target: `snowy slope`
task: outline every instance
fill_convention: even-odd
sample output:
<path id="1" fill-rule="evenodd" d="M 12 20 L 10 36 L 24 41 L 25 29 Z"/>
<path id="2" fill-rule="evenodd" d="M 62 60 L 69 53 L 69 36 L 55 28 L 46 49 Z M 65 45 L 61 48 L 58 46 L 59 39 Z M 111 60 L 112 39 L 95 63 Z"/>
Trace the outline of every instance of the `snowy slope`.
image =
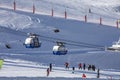
<path id="1" fill-rule="evenodd" d="M 54 16 L 61 17 L 65 16 L 64 15 L 65 8 L 68 14 L 68 18 L 78 19 L 79 20 L 83 20 L 83 17 L 86 15 L 88 15 L 88 21 L 90 22 L 99 23 L 99 18 L 101 17 L 103 18 L 103 22 L 105 25 L 109 25 L 116 26 L 116 20 L 120 18 L 119 9 L 120 1 L 118 0 L 101 0 L 103 1 L 95 0 L 75 0 L 77 1 L 72 0 L 68 1 L 70 0 L 59 0 L 61 1 L 56 0 L 52 1 L 54 0 L 31 0 L 27 1 L 21 0 L 16 0 L 16 5 L 17 5 L 16 9 L 18 10 L 18 9 L 20 10 L 32 12 L 32 8 L 33 4 L 35 5 L 36 9 L 36 13 L 42 14 L 51 15 L 51 11 L 52 7 L 54 11 Z M 14 0 L 0 0 L 1 7 L 5 7 L 13 9 L 13 4 Z M 92 14 L 89 14 L 89 9 L 91 9 Z"/>
<path id="2" fill-rule="evenodd" d="M 46 78 L 46 69 L 50 66 L 43 64 L 35 63 L 27 61 L 20 60 L 6 59 L 4 61 L 3 69 L 1 70 L 0 77 L 11 77 L 13 78 L 18 77 L 18 80 L 20 77 L 20 79 L 24 77 L 33 78 L 35 80 L 35 76 L 36 78 L 38 77 L 42 77 L 46 80 L 45 76 Z M 72 75 L 72 71 L 71 67 L 69 70 L 65 70 L 67 69 L 61 67 L 57 67 L 53 66 L 53 68 L 52 73 L 51 71 L 49 76 L 48 76 L 49 78 L 62 79 L 70 79 L 68 78 L 77 79 L 82 79 L 82 74 L 85 73 L 88 79 L 95 79 L 97 75 L 97 72 L 85 70 L 84 72 L 84 70 L 80 70 L 76 68 L 75 71 L 74 75 L 73 73 Z M 113 71 L 111 71 L 101 70 L 101 74 L 103 75 L 100 76 L 101 80 L 103 80 L 107 78 L 109 78 L 107 79 L 111 78 L 111 74 L 112 76 L 113 74 L 112 79 L 119 79 L 119 74 L 120 76 L 119 72 Z M 30 74 L 31 73 L 33 74 Z M 56 78 L 57 77 L 59 78 Z"/>
<path id="3" fill-rule="evenodd" d="M 0 74 L 1 74 L 0 78 L 5 77 L 45 77 L 46 66 L 36 65 L 36 63 L 39 64 L 43 64 L 48 65 L 49 63 L 53 63 L 57 69 L 61 69 L 59 70 L 55 70 L 50 77 L 58 77 L 58 79 L 61 79 L 66 80 L 62 77 L 69 78 L 75 78 L 81 78 L 81 73 L 82 75 L 83 71 L 81 71 L 76 74 L 71 74 L 71 71 L 65 71 L 63 70 L 64 66 L 63 65 L 66 61 L 70 63 L 70 67 L 77 66 L 79 62 L 88 64 L 92 64 L 96 65 L 96 68 L 100 68 L 103 75 L 101 78 L 103 80 L 110 76 L 111 76 L 115 79 L 120 79 L 120 66 L 119 62 L 120 60 L 120 56 L 119 52 L 116 52 L 102 51 L 95 48 L 84 47 L 80 46 L 79 47 L 75 46 L 67 45 L 66 46 L 68 49 L 68 54 L 63 56 L 56 56 L 52 54 L 52 48 L 55 44 L 56 43 L 52 43 L 48 40 L 43 39 L 43 37 L 39 37 L 39 38 L 42 42 L 42 46 L 40 48 L 32 49 L 26 49 L 24 45 L 23 44 L 28 32 L 36 33 L 43 36 L 47 37 L 51 37 L 59 39 L 69 40 L 77 42 L 89 43 L 88 44 L 103 46 L 101 47 L 111 46 L 113 41 L 117 41 L 120 36 L 120 29 L 118 29 L 114 27 L 110 24 L 109 25 L 111 26 L 101 25 L 97 24 L 97 22 L 92 22 L 89 20 L 95 20 L 101 16 L 105 18 L 104 20 L 107 20 L 109 24 L 112 21 L 119 19 L 119 15 L 118 11 L 115 10 L 119 10 L 119 0 L 109 0 L 111 1 L 105 0 L 100 1 L 98 0 L 75 0 L 77 1 L 71 0 L 64 0 L 66 1 L 60 0 L 61 1 L 55 0 L 48 0 L 50 1 L 44 0 L 32 0 L 26 1 L 20 0 L 16 0 L 17 4 L 17 11 L 13 11 L 12 6 L 13 0 L 0 0 L 0 36 L 2 36 L 0 39 L 0 57 L 6 60 L 4 64 Z M 82 20 L 76 20 L 84 16 L 85 14 L 89 15 L 89 19 L 88 23 L 86 23 Z M 37 14 L 32 14 L 31 11 L 31 7 L 34 3 L 37 8 Z M 69 14 L 70 15 L 67 16 L 72 17 L 68 19 L 67 20 L 63 18 L 64 14 L 65 6 Z M 97 76 L 93 73 L 91 73 L 86 71 L 85 73 L 87 74 L 88 78 L 94 78 Z M 56 17 L 51 17 L 50 15 L 50 11 L 52 7 L 54 8 L 56 13 L 55 14 Z M 53 29 L 57 28 L 61 31 L 59 33 L 55 33 L 54 34 Z M 11 45 L 11 49 L 6 49 L 5 44 L 7 43 Z M 88 11 L 89 8 L 91 8 L 93 13 L 89 14 Z M 14 71 L 13 74 L 9 74 L 13 71 Z M 19 59 L 21 61 L 18 61 L 15 59 Z M 48 80 L 45 78 L 43 78 L 43 80 Z M 43 74 L 39 75 L 41 71 L 42 73 Z M 77 18 L 77 19 L 70 19 L 72 18 Z M 32 73 L 33 71 L 33 74 L 29 74 L 27 73 Z M 25 62 L 23 61 L 29 61 L 27 62 L 23 63 Z M 14 58 L 16 62 L 14 62 Z M 31 62 L 33 63 L 28 63 Z M 13 69 L 8 69 L 11 68 Z M 18 69 L 20 68 L 21 70 Z"/>

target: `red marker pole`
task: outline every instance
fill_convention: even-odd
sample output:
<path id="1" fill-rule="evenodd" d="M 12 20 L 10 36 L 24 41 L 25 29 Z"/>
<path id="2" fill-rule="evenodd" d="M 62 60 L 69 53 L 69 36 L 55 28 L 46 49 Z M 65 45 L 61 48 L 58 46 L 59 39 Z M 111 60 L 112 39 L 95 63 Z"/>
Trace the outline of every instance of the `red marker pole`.
<path id="1" fill-rule="evenodd" d="M 66 9 L 64 15 L 65 13 L 65 19 L 67 19 L 67 14 Z"/>
<path id="2" fill-rule="evenodd" d="M 52 7 L 51 11 L 51 15 L 53 18 L 54 14 L 54 11 Z"/>
<path id="3" fill-rule="evenodd" d="M 85 15 L 85 22 L 87 22 L 87 15 Z"/>
<path id="4" fill-rule="evenodd" d="M 33 14 L 35 14 L 35 6 L 33 4 Z"/>
<path id="5" fill-rule="evenodd" d="M 102 25 L 102 18 L 100 16 L 100 25 Z"/>
<path id="6" fill-rule="evenodd" d="M 119 24 L 117 19 L 116 23 L 116 27 L 119 28 Z"/>
<path id="7" fill-rule="evenodd" d="M 14 12 L 16 9 L 16 4 L 15 0 L 14 0 L 13 4 Z"/>

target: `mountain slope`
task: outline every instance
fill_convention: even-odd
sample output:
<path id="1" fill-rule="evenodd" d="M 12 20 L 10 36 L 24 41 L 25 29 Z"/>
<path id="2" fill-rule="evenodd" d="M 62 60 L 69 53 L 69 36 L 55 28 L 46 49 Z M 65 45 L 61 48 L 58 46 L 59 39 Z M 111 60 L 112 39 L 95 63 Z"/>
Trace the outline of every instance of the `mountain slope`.
<path id="1" fill-rule="evenodd" d="M 61 16 L 61 12 L 63 17 L 64 10 L 66 6 L 64 5 L 67 5 L 67 9 L 66 9 L 70 14 L 72 18 L 76 18 L 75 17 L 79 18 L 79 14 L 80 12 L 80 17 L 87 13 L 87 15 L 91 15 L 90 20 L 92 20 L 99 17 L 99 15 L 103 16 L 105 19 L 110 21 L 118 19 L 119 17 L 118 18 L 119 13 L 115 12 L 114 13 L 113 7 L 117 7 L 119 5 L 118 0 L 117 0 L 113 3 L 109 3 L 109 1 L 105 0 L 100 2 L 98 0 L 94 0 L 82 1 L 84 0 L 79 1 L 67 0 L 63 3 L 62 4 L 62 0 L 58 2 L 57 0 L 53 1 L 41 0 L 42 1 L 36 0 L 34 2 L 34 4 L 44 11 L 45 11 L 43 16 L 40 11 L 41 10 L 36 10 L 41 13 L 34 14 L 31 13 L 26 10 L 32 9 L 27 7 L 32 6 L 33 2 L 34 1 L 27 1 L 23 2 L 22 0 L 17 0 L 18 10 L 14 11 L 10 8 L 13 1 L 11 0 L 1 0 L 0 3 L 2 7 L 0 9 L 0 37 L 1 35 L 0 42 L 0 57 L 6 60 L 7 59 L 11 60 L 12 59 L 18 59 L 26 61 L 31 61 L 34 63 L 42 64 L 40 63 L 47 64 L 52 63 L 56 66 L 61 66 L 63 69 L 63 65 L 66 61 L 70 63 L 70 68 L 74 66 L 77 67 L 78 63 L 80 63 L 93 64 L 97 67 L 95 68 L 100 68 L 102 71 L 107 70 L 113 72 L 118 73 L 117 78 L 119 78 L 120 68 L 119 66 L 120 56 L 119 52 L 114 52 L 106 51 L 99 49 L 99 46 L 103 46 L 101 47 L 104 48 L 112 45 L 112 42 L 117 41 L 119 37 L 120 31 L 119 27 L 118 29 L 112 26 L 101 25 L 94 23 L 89 22 L 89 19 L 87 23 L 82 20 L 72 19 L 65 19 Z M 89 44 L 91 46 L 84 47 L 83 45 L 81 46 L 67 45 L 66 43 L 67 50 L 68 48 L 68 53 L 67 55 L 57 56 L 52 54 L 52 49 L 55 44 L 54 41 L 63 41 L 71 43 L 71 44 L 78 43 L 78 45 L 81 43 L 85 44 Z M 25 40 L 27 37 L 27 33 L 35 33 L 39 35 L 39 40 L 43 42 L 40 48 L 32 49 L 27 49 L 23 44 Z M 54 4 L 53 8 L 57 9 L 55 15 L 59 15 L 58 16 L 52 17 L 47 14 L 50 12 L 46 10 L 50 9 L 52 4 Z M 12 49 L 7 49 L 4 44 L 10 44 L 11 48 Z M 90 14 L 86 11 L 88 11 L 89 7 L 92 8 L 92 14 Z M 60 31 L 59 33 L 55 33 L 53 30 L 55 29 L 59 29 Z M 28 70 L 27 69 L 29 68 L 22 67 L 22 69 Z M 92 3 L 96 3 L 93 1 L 96 1 L 100 3 L 98 4 L 99 3 L 94 4 Z M 78 4 L 82 2 L 85 4 L 80 5 Z M 104 2 L 106 2 L 106 4 L 102 5 L 100 5 Z M 24 8 L 24 12 L 19 9 Z M 75 13 L 75 12 L 77 8 L 78 13 Z M 98 8 L 99 9 L 101 10 L 97 12 Z M 90 4 L 86 3 L 90 1 Z M 13 67 L 15 67 L 15 64 L 13 64 Z M 110 75 L 114 76 L 114 73 Z M 47 4 L 49 6 L 44 6 Z M 113 13 L 109 14 L 107 14 L 111 12 Z M 97 47 L 92 47 L 94 45 Z M 41 3 L 41 6 L 38 5 Z M 83 8 L 82 10 L 81 12 L 81 8 Z M 105 75 L 109 75 L 111 74 L 107 74 Z M 24 66 L 27 65 L 26 63 Z M 35 71 L 38 73 L 40 72 Z M 9 62 L 8 65 L 9 67 Z M 9 68 L 4 68 L 7 69 Z M 38 75 L 33 75 L 36 76 Z M 116 80 L 116 75 L 115 78 Z"/>

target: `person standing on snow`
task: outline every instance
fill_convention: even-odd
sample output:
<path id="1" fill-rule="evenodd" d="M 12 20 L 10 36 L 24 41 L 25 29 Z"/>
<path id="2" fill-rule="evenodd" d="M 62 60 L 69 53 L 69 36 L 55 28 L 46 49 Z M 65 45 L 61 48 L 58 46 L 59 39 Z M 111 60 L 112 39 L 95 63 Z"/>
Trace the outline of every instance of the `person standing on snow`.
<path id="1" fill-rule="evenodd" d="M 48 67 L 47 70 L 47 76 L 49 76 L 50 71 Z"/>
<path id="2" fill-rule="evenodd" d="M 94 72 L 96 68 L 95 65 L 92 65 L 92 69 Z"/>
<path id="3" fill-rule="evenodd" d="M 72 67 L 72 72 L 74 75 L 75 68 L 76 67 Z"/>
<path id="4" fill-rule="evenodd" d="M 50 73 L 52 70 L 52 63 L 50 63 L 49 65 Z"/>
<path id="5" fill-rule="evenodd" d="M 69 63 L 68 62 L 64 62 L 66 63 L 64 64 L 66 69 L 69 69 Z"/>
<path id="6" fill-rule="evenodd" d="M 83 67 L 84 71 L 86 67 L 86 66 L 84 62 Z"/>
<path id="7" fill-rule="evenodd" d="M 97 72 L 97 78 L 101 77 L 100 76 L 100 69 L 98 69 Z"/>
<path id="8" fill-rule="evenodd" d="M 88 71 L 91 70 L 92 67 L 89 63 L 88 66 Z"/>
<path id="9" fill-rule="evenodd" d="M 82 69 L 82 64 L 80 62 L 78 65 L 78 69 Z"/>

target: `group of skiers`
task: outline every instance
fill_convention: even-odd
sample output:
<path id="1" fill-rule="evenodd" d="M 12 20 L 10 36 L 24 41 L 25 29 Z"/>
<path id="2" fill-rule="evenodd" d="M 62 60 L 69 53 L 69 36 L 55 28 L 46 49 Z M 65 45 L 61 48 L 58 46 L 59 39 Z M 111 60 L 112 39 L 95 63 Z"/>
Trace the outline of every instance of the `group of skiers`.
<path id="1" fill-rule="evenodd" d="M 85 70 L 87 67 L 89 71 L 90 70 L 95 71 L 96 68 L 95 65 L 91 65 L 91 64 L 86 65 L 84 62 L 83 64 L 81 63 L 78 64 L 78 69 L 79 69 L 83 70 L 81 69 Z M 66 69 L 69 69 L 69 63 L 68 62 L 64 62 L 66 63 L 64 64 Z M 74 68 L 73 67 L 73 69 L 74 69 Z"/>
<path id="2" fill-rule="evenodd" d="M 91 65 L 91 64 L 86 65 L 85 63 L 81 64 L 83 63 L 79 63 L 78 66 L 79 69 L 81 69 L 85 70 L 87 68 L 89 70 L 95 71 L 96 68 L 95 65 Z M 83 65 L 83 66 L 82 67 L 82 65 Z"/>
<path id="3" fill-rule="evenodd" d="M 96 68 L 95 65 L 91 65 L 91 64 L 86 65 L 84 62 L 83 64 L 81 63 L 78 64 L 78 69 L 79 69 L 83 70 L 81 69 L 85 70 L 87 67 L 89 71 L 90 70 L 95 71 Z"/>
<path id="4" fill-rule="evenodd" d="M 96 69 L 95 65 L 92 65 L 88 64 L 88 70 L 96 71 L 94 70 Z"/>
<path id="5" fill-rule="evenodd" d="M 96 69 L 95 65 L 89 65 L 91 64 L 86 65 L 85 63 L 79 63 L 78 65 L 78 69 L 84 70 L 88 69 L 88 71 L 91 70 L 91 71 L 95 71 Z M 49 76 L 49 75 L 52 70 L 52 63 L 50 63 L 49 66 L 49 68 L 47 68 L 47 76 Z M 67 62 L 64 63 L 65 69 L 69 70 L 69 63 Z M 99 73 L 99 68 L 97 71 L 97 77 L 98 79 L 100 74 Z M 74 75 L 75 69 L 75 67 L 72 67 L 72 72 Z M 84 75 L 85 75 L 85 74 L 84 73 Z"/>

